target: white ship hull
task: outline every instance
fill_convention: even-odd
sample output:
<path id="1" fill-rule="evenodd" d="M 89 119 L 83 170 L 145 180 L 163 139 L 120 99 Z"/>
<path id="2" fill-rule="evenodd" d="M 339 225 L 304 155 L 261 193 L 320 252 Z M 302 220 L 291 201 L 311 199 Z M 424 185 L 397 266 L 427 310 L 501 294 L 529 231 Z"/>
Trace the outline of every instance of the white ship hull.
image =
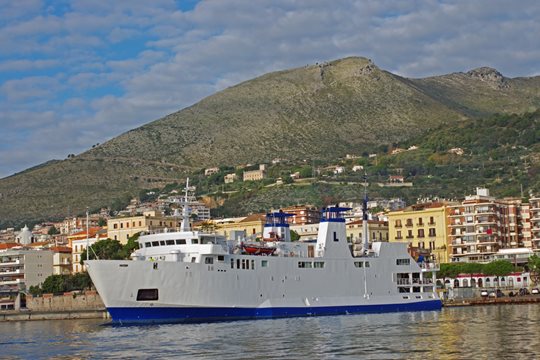
<path id="1" fill-rule="evenodd" d="M 405 244 L 375 243 L 361 256 L 354 257 L 345 236 L 344 220 L 338 217 L 340 208 L 336 208 L 320 225 L 317 244 L 295 243 L 284 241 L 264 245 L 275 249 L 272 256 L 242 254 L 231 243 L 212 235 L 186 231 L 142 236 L 139 240 L 140 248 L 132 255 L 135 260 L 92 260 L 87 262 L 89 273 L 114 322 L 119 323 L 143 323 L 177 322 L 345 314 L 397 311 L 432 310 L 441 309 L 441 302 L 435 291 L 434 276 L 428 272 L 434 269 L 421 268 L 407 253 Z M 279 212 L 280 221 L 276 226 L 287 227 L 283 219 L 284 215 Z"/>
<path id="2" fill-rule="evenodd" d="M 442 305 L 435 292 L 430 291 L 433 285 L 418 286 L 419 293 L 400 293 L 394 274 L 406 269 L 389 266 L 382 258 L 369 259 L 370 268 L 358 268 L 353 265 L 360 258 L 324 260 L 324 268 L 298 268 L 298 262 L 314 260 L 310 258 L 296 258 L 237 255 L 232 258 L 254 261 L 255 269 L 231 269 L 229 259 L 211 265 L 198 263 L 136 261 L 88 261 L 88 268 L 95 285 L 112 317 L 114 322 L 161 322 L 200 321 L 245 318 L 324 315 L 337 314 L 439 309 Z M 157 289 L 159 296 L 158 301 L 136 301 L 139 289 Z M 267 267 L 260 267 L 263 260 L 267 261 Z"/>

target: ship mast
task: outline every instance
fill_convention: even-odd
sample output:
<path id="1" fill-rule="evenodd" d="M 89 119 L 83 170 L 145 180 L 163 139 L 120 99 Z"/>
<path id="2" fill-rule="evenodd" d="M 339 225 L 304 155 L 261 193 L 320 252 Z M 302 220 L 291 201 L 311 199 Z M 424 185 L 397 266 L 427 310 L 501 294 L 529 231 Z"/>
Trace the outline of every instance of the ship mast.
<path id="1" fill-rule="evenodd" d="M 189 197 L 189 178 L 187 178 L 186 182 L 185 193 L 184 204 L 182 214 L 182 222 L 181 231 L 190 231 L 189 216 L 188 195 Z"/>
<path id="2" fill-rule="evenodd" d="M 369 250 L 369 240 L 368 219 L 367 204 L 368 200 L 367 193 L 367 175 L 364 171 L 363 182 L 364 180 L 364 196 L 362 209 L 363 213 L 363 220 L 362 227 L 363 225 L 362 236 L 363 241 L 362 246 L 362 252 L 363 254 L 367 254 Z"/>

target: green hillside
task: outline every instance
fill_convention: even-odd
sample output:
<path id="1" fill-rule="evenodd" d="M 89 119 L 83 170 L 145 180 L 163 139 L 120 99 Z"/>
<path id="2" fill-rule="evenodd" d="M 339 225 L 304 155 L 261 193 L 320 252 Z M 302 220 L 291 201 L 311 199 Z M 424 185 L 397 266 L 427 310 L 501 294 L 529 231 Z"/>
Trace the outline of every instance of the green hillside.
<path id="1" fill-rule="evenodd" d="M 87 207 L 118 206 L 142 189 L 160 188 L 209 166 L 234 166 L 239 164 L 268 162 L 277 157 L 287 159 L 292 163 L 304 160 L 330 162 L 349 153 L 363 153 L 405 142 L 439 128 L 452 127 L 465 121 L 474 122 L 478 115 L 501 113 L 522 113 L 540 108 L 539 78 L 508 79 L 490 69 L 478 69 L 465 74 L 461 73 L 423 79 L 406 79 L 380 69 L 366 58 L 347 58 L 330 62 L 267 74 L 212 95 L 192 106 L 130 131 L 73 158 L 48 163 L 0 180 L 0 225 L 62 217 L 82 212 Z"/>

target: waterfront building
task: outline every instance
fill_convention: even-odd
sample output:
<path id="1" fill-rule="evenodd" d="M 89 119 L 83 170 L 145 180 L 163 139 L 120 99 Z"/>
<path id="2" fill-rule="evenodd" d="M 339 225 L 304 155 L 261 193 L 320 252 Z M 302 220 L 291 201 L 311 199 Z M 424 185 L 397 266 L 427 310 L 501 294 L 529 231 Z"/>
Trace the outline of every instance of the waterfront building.
<path id="1" fill-rule="evenodd" d="M 54 246 L 49 249 L 53 252 L 53 275 L 68 275 L 72 273 L 72 248 L 65 246 Z"/>
<path id="2" fill-rule="evenodd" d="M 449 211 L 446 203 L 440 202 L 431 202 L 427 203 L 416 204 L 401 210 L 388 212 L 388 220 L 389 242 L 407 242 L 410 249 L 416 249 L 414 253 L 424 253 L 433 255 L 438 262 L 442 263 L 446 263 L 450 261 L 447 241 L 447 214 Z"/>
<path id="3" fill-rule="evenodd" d="M 53 251 L 49 249 L 31 249 L 33 250 L 12 248 L 0 252 L 0 298 L 9 299 L 9 301 L 3 301 L 1 306 L 11 309 L 18 307 L 18 297 L 20 292 L 26 292 L 32 286 L 36 286 L 42 284 L 46 278 L 53 274 Z"/>
<path id="4" fill-rule="evenodd" d="M 107 221 L 107 237 L 113 240 L 117 240 L 124 244 L 126 244 L 129 238 L 139 232 L 149 232 L 162 231 L 166 229 L 174 229 L 179 227 L 179 218 L 161 216 L 157 215 L 155 211 L 148 211 L 141 215 L 124 217 L 112 218 Z"/>
<path id="5" fill-rule="evenodd" d="M 369 242 L 389 242 L 389 229 L 388 222 L 384 221 L 368 220 Z M 363 220 L 355 220 L 346 224 L 346 233 L 348 241 L 353 243 L 360 244 L 362 243 Z"/>
<path id="6" fill-rule="evenodd" d="M 291 206 L 280 209 L 285 213 L 291 214 L 294 216 L 286 218 L 289 224 L 302 225 L 310 224 L 319 223 L 321 218 L 321 214 L 320 210 L 316 207 L 312 205 L 299 205 L 295 206 Z"/>
<path id="7" fill-rule="evenodd" d="M 450 238 L 450 252 L 453 262 L 489 262 L 500 249 L 519 248 L 532 245 L 531 237 L 530 206 L 522 203 L 520 199 L 511 198 L 499 199 L 490 196 L 488 189 L 477 188 L 476 195 L 467 196 L 460 204 L 450 206 L 449 220 Z"/>
<path id="8" fill-rule="evenodd" d="M 87 260 L 83 257 L 88 245 L 90 247 L 100 240 L 106 240 L 106 238 L 100 239 L 97 237 L 89 237 L 87 240 L 86 237 L 82 239 L 73 240 L 71 244 L 72 244 L 72 255 L 71 253 L 72 258 L 71 262 L 72 266 L 72 272 L 73 274 L 86 271 L 86 266 L 83 264 L 81 264 L 81 260 Z"/>
<path id="9" fill-rule="evenodd" d="M 262 236 L 265 222 L 266 214 L 252 214 L 246 217 L 234 219 L 230 219 L 223 221 L 215 221 L 217 227 L 216 232 L 217 234 L 224 235 L 227 239 L 232 234 L 236 232 L 244 232 L 245 236 L 252 238 L 259 236 Z"/>
<path id="10" fill-rule="evenodd" d="M 88 229 L 88 242 L 87 240 L 87 234 L 86 230 L 78 232 L 68 236 L 68 242 L 69 246 L 72 250 L 70 254 L 71 256 L 70 262 L 71 266 L 71 272 L 76 273 L 84 271 L 84 267 L 80 263 L 82 253 L 86 250 L 87 242 L 90 246 L 96 242 L 102 240 L 106 240 L 108 236 L 108 233 L 106 229 L 99 227 L 92 227 Z"/>
<path id="11" fill-rule="evenodd" d="M 530 217 L 531 239 L 531 248 L 535 250 L 540 250 L 540 197 L 534 196 L 529 199 L 530 209 Z"/>
<path id="12" fill-rule="evenodd" d="M 319 223 L 310 223 L 308 224 L 301 224 L 299 225 L 295 224 L 291 224 L 290 226 L 290 230 L 296 232 L 299 236 L 299 241 L 316 241 L 319 227 Z"/>

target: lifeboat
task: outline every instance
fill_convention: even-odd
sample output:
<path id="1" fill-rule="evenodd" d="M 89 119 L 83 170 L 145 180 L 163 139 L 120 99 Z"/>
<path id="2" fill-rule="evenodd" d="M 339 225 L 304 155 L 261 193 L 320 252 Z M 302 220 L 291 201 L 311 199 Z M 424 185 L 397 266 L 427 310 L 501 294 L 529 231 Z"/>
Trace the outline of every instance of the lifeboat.
<path id="1" fill-rule="evenodd" d="M 252 255 L 271 255 L 275 252 L 276 248 L 275 247 L 271 247 L 252 244 L 244 244 L 243 243 L 242 248 L 247 254 Z"/>

